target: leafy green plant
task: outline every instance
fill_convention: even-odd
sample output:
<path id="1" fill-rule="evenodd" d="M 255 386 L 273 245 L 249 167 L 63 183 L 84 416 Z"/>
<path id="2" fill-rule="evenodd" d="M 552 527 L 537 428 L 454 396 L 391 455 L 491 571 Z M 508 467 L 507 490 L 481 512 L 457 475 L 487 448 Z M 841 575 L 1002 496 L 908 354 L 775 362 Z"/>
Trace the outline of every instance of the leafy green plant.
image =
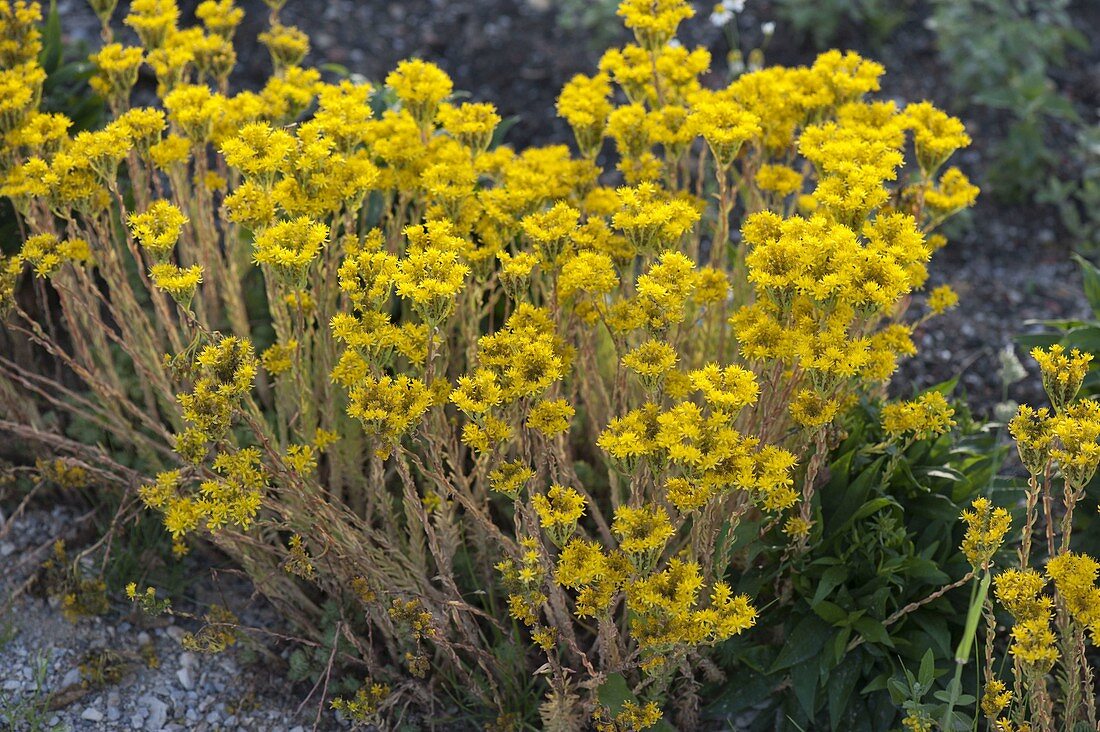
<path id="1" fill-rule="evenodd" d="M 1078 135 L 1078 141 L 1069 158 L 1081 163 L 1081 171 L 1079 177 L 1066 179 L 1055 176 L 1050 177 L 1046 188 L 1039 194 L 1039 200 L 1055 206 L 1064 225 L 1081 251 L 1094 255 L 1100 251 L 1100 124 L 1081 130 Z"/>
<path id="2" fill-rule="evenodd" d="M 1029 321 L 1025 325 L 1041 327 L 1038 331 L 1017 336 L 1017 342 L 1026 348 L 1046 348 L 1058 343 L 1068 350 L 1077 349 L 1084 353 L 1100 353 L 1100 268 L 1081 255 L 1075 253 L 1073 257 L 1079 266 L 1082 277 L 1084 294 L 1091 309 L 1091 316 L 1080 319 L 1052 319 Z M 1082 386 L 1082 396 L 1100 395 L 1100 373 L 1094 360 Z"/>
<path id="3" fill-rule="evenodd" d="M 948 76 L 960 100 L 1001 111 L 1008 123 L 1001 141 L 994 146 L 989 181 L 994 192 L 1012 201 L 1024 200 L 1037 196 L 1058 159 L 1051 144 L 1053 124 L 1058 121 L 1080 123 L 1076 109 L 1055 82 L 1055 72 L 1066 65 L 1069 50 L 1087 48 L 1087 38 L 1074 26 L 1070 0 L 936 0 L 932 17 L 939 56 L 949 70 Z"/>
<path id="4" fill-rule="evenodd" d="M 790 24 L 799 35 L 810 38 L 816 48 L 824 48 L 836 41 L 846 26 L 855 26 L 870 39 L 874 46 L 881 45 L 899 25 L 909 17 L 913 3 L 909 0 L 900 1 L 894 0 L 777 0 L 776 11 L 779 18 Z"/>
<path id="5" fill-rule="evenodd" d="M 725 644 L 721 660 L 730 676 L 738 681 L 721 689 L 708 712 L 715 716 L 733 716 L 756 710 L 754 730 L 836 729 L 883 730 L 894 728 L 904 710 L 902 700 L 945 691 L 944 683 L 934 688 L 932 681 L 953 672 L 956 643 L 963 633 L 967 604 L 965 583 L 951 579 L 968 576 L 968 563 L 958 548 L 963 534 L 957 516 L 975 498 L 1014 486 L 1014 479 L 996 478 L 1007 452 L 993 427 L 974 421 L 962 406 L 956 408 L 957 430 L 937 438 L 916 441 L 906 447 L 886 442 L 879 426 L 878 409 L 873 403 L 859 408 L 847 420 L 848 436 L 831 455 L 828 482 L 815 499 L 815 529 L 822 537 L 804 557 L 788 558 L 790 582 L 750 568 L 772 564 L 752 555 L 740 590 L 775 598 L 760 611 L 768 619 L 767 628 Z M 763 528 L 760 522 L 744 522 L 735 533 L 735 545 L 751 540 Z M 918 677 L 902 681 L 901 668 L 922 668 Z M 949 392 L 953 382 L 936 388 Z M 932 707 L 945 701 L 935 695 Z"/>
<path id="6" fill-rule="evenodd" d="M 591 48 L 601 50 L 621 39 L 623 30 L 616 16 L 619 0 L 556 0 L 552 3 L 556 8 L 556 23 L 563 29 L 572 34 L 581 34 L 587 39 Z"/>

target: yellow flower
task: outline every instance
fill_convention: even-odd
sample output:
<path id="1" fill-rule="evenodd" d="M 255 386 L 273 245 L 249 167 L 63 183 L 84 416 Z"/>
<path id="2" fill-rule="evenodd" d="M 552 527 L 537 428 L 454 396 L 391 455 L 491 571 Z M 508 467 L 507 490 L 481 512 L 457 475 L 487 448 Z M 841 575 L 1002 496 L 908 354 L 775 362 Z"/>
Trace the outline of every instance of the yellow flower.
<path id="1" fill-rule="evenodd" d="M 503 494 L 514 500 L 526 486 L 529 480 L 534 477 L 535 473 L 527 464 L 518 460 L 503 463 L 497 468 L 489 473 L 489 484 L 493 490 Z"/>
<path id="2" fill-rule="evenodd" d="M 801 191 L 804 181 L 802 173 L 788 166 L 776 164 L 763 164 L 756 173 L 756 183 L 761 190 L 773 192 L 782 198 L 797 192 Z"/>
<path id="3" fill-rule="evenodd" d="M 745 143 L 759 138 L 762 133 L 759 119 L 756 115 L 746 110 L 735 102 L 714 95 L 705 97 L 697 102 L 693 107 L 689 121 L 695 131 L 705 139 L 719 167 L 725 169 L 731 165 Z"/>
<path id="4" fill-rule="evenodd" d="M 494 131 L 502 119 L 492 103 L 464 103 L 457 106 L 446 104 L 440 106 L 437 115 L 440 125 L 450 134 L 475 153 L 485 151 L 491 143 Z"/>
<path id="5" fill-rule="evenodd" d="M 203 0 L 196 8 L 195 15 L 203 24 L 208 31 L 221 36 L 230 40 L 235 30 L 243 18 L 244 11 L 234 6 L 234 0 Z"/>
<path id="6" fill-rule="evenodd" d="M 930 177 L 956 150 L 969 145 L 971 141 L 961 121 L 944 113 L 927 102 L 908 104 L 904 112 L 905 121 L 913 133 L 918 163 L 925 176 Z"/>
<path id="7" fill-rule="evenodd" d="M 1048 562 L 1047 573 L 1073 619 L 1089 630 L 1095 644 L 1100 635 L 1100 589 L 1096 585 L 1096 580 L 1100 570 L 1100 563 L 1087 555 L 1065 552 L 1053 558 Z"/>
<path id="8" fill-rule="evenodd" d="M 1000 716 L 1001 712 L 1011 703 L 1013 696 L 1012 692 L 1006 688 L 1005 684 L 998 679 L 991 679 L 986 682 L 981 701 L 981 709 L 988 719 L 993 720 Z"/>
<path id="9" fill-rule="evenodd" d="M 276 21 L 271 24 L 270 29 L 259 34 L 258 39 L 269 51 L 276 74 L 280 74 L 285 68 L 297 66 L 309 52 L 309 40 L 307 35 L 298 28 L 291 26 L 286 26 Z"/>
<path id="10" fill-rule="evenodd" d="M 84 264 L 91 261 L 91 253 L 87 243 L 81 239 L 70 239 L 62 241 L 52 234 L 45 233 L 32 236 L 23 243 L 18 256 L 7 263 L 6 272 L 12 276 L 16 275 L 24 263 L 29 264 L 37 277 L 48 278 L 59 272 L 65 263 Z"/>
<path id="11" fill-rule="evenodd" d="M 969 179 L 956 167 L 950 167 L 941 177 L 938 186 L 925 192 L 924 197 L 925 202 L 933 211 L 942 216 L 950 214 L 973 205 L 980 191 L 978 187 L 970 183 Z"/>
<path id="12" fill-rule="evenodd" d="M 198 286 L 202 281 L 202 269 L 200 265 L 194 265 L 184 268 L 165 262 L 152 265 L 149 274 L 155 286 L 166 293 L 185 310 L 189 310 L 191 302 Z"/>
<path id="13" fill-rule="evenodd" d="M 266 371 L 273 376 L 278 376 L 292 369 L 298 346 L 298 342 L 292 339 L 284 343 L 276 343 L 265 350 L 261 356 L 261 362 Z"/>
<path id="14" fill-rule="evenodd" d="M 205 142 L 211 135 L 215 118 L 225 110 L 225 99 L 222 95 L 214 93 L 206 85 L 182 84 L 177 86 L 164 97 L 164 104 L 170 120 L 193 142 Z"/>
<path id="15" fill-rule="evenodd" d="M 958 294 L 948 285 L 941 285 L 930 292 L 928 298 L 928 307 L 933 314 L 939 315 L 955 307 L 958 303 Z"/>
<path id="16" fill-rule="evenodd" d="M 882 424 L 884 432 L 890 437 L 895 439 L 903 435 L 910 435 L 913 439 L 923 440 L 938 436 L 947 432 L 956 424 L 952 418 L 954 411 L 940 392 L 932 391 L 921 395 L 916 400 L 887 404 L 882 411 Z"/>
<path id="17" fill-rule="evenodd" d="M 179 16 L 179 11 L 175 0 L 133 0 L 130 5 L 130 11 L 123 22 L 135 30 L 145 47 L 150 50 L 157 49 L 162 45 L 169 34 L 175 29 Z"/>
<path id="18" fill-rule="evenodd" d="M 676 30 L 681 22 L 694 16 L 694 8 L 684 0 L 622 0 L 619 5 L 617 14 L 624 19 L 624 25 L 633 31 L 639 44 L 651 52 L 661 48 L 675 36 Z"/>
<path id="19" fill-rule="evenodd" d="M 574 489 L 558 485 L 552 485 L 545 494 L 536 494 L 532 496 L 532 505 L 539 518 L 540 524 L 557 547 L 564 546 L 569 537 L 575 532 L 578 521 L 585 512 L 585 498 Z"/>
<path id="20" fill-rule="evenodd" d="M 125 47 L 117 43 L 112 43 L 104 46 L 89 58 L 97 69 L 97 74 L 90 79 L 89 83 L 95 91 L 106 98 L 114 104 L 119 104 L 126 101 L 138 77 L 138 72 L 143 60 L 143 50 L 137 47 Z"/>
<path id="21" fill-rule="evenodd" d="M 385 83 L 394 90 L 401 102 L 409 111 L 413 118 L 422 129 L 429 127 L 435 117 L 439 104 L 451 94 L 453 87 L 452 81 L 447 74 L 434 64 L 417 59 L 400 61 L 395 70 L 386 77 Z"/>
<path id="22" fill-rule="evenodd" d="M 655 388 L 659 383 L 662 377 L 676 366 L 678 355 L 673 347 L 665 341 L 648 340 L 623 356 L 622 361 L 623 366 L 641 376 L 643 382 L 649 388 Z"/>
<path id="23" fill-rule="evenodd" d="M 473 419 L 499 405 L 504 400 L 504 392 L 499 384 L 495 373 L 486 369 L 479 369 L 471 376 L 464 376 L 459 378 L 456 387 L 450 394 L 450 400 L 463 412 Z"/>
<path id="24" fill-rule="evenodd" d="M 996 597 L 1012 615 L 1016 621 L 1012 631 L 1013 642 L 1009 651 L 1022 662 L 1042 672 L 1048 671 L 1057 659 L 1058 653 L 1055 647 L 1055 638 L 1049 624 L 1053 608 L 1053 600 L 1041 593 L 1046 581 L 1033 569 L 1008 569 L 994 579 Z"/>
<path id="25" fill-rule="evenodd" d="M 223 141 L 220 150 L 227 164 L 240 170 L 247 176 L 255 178 L 266 186 L 272 183 L 277 172 L 285 172 L 290 163 L 297 147 L 294 137 L 282 129 L 276 130 L 266 123 L 257 122 L 246 125 L 234 136 Z"/>
<path id="26" fill-rule="evenodd" d="M 1036 410 L 1026 405 L 1021 405 L 1016 415 L 1009 423 L 1009 431 L 1016 442 L 1022 463 L 1032 476 L 1043 473 L 1050 457 L 1050 451 L 1054 437 L 1051 428 L 1049 409 L 1043 408 Z"/>
<path id="27" fill-rule="evenodd" d="M 154 201 L 142 214 L 131 214 L 128 220 L 128 224 L 134 236 L 142 247 L 148 251 L 156 261 L 163 262 L 167 259 L 178 241 L 184 226 L 190 221 L 175 205 L 165 200 Z"/>
<path id="28" fill-rule="evenodd" d="M 576 410 L 563 399 L 538 401 L 529 411 L 526 423 L 527 427 L 538 431 L 548 437 L 552 437 L 567 431 Z"/>
<path id="29" fill-rule="evenodd" d="M 1083 400 L 1070 405 L 1049 421 L 1051 432 L 1056 441 L 1050 452 L 1051 457 L 1058 463 L 1068 488 L 1075 490 L 1083 490 L 1094 474 L 1100 461 L 1100 404 L 1092 400 Z"/>
<path id="30" fill-rule="evenodd" d="M 800 389 L 796 394 L 789 407 L 792 419 L 801 426 L 813 429 L 822 427 L 833 422 L 839 410 L 838 400 L 824 396 L 813 389 Z"/>
<path id="31" fill-rule="evenodd" d="M 582 293 L 592 296 L 601 296 L 613 291 L 619 286 L 619 278 L 613 262 L 609 256 L 600 252 L 584 251 L 568 259 L 562 268 L 558 281 L 558 290 L 559 300 L 566 301 Z M 598 297 L 596 302 L 603 302 Z"/>
<path id="32" fill-rule="evenodd" d="M 607 74 L 592 76 L 577 74 L 563 87 L 557 101 L 557 112 L 571 127 L 582 155 L 588 158 L 594 158 L 599 151 L 608 117 L 612 109 L 608 97 L 612 94 Z"/>
<path id="33" fill-rule="evenodd" d="M 580 617 L 594 617 L 605 612 L 617 593 L 625 582 L 630 572 L 630 562 L 620 552 L 606 553 L 598 542 L 574 538 L 559 553 L 555 579 L 564 587 L 579 590 L 576 602 L 576 614 Z"/>
<path id="34" fill-rule="evenodd" d="M 431 405 L 432 397 L 427 385 L 423 381 L 402 375 L 396 377 L 384 376 L 377 378 L 368 376 L 349 392 L 348 414 L 361 422 L 369 436 L 395 441 L 417 424 Z"/>
<path id="35" fill-rule="evenodd" d="M 258 264 L 268 265 L 289 286 L 302 287 L 309 266 L 317 259 L 328 239 L 329 229 L 325 224 L 304 216 L 293 220 L 281 221 L 263 230 L 255 237 L 253 259 Z"/>
<path id="36" fill-rule="evenodd" d="M 530 214 L 522 219 L 521 226 L 523 231 L 537 247 L 543 264 L 549 266 L 556 266 L 558 258 L 564 251 L 577 227 L 580 215 L 579 211 L 566 203 L 560 202 L 546 211 Z"/>
<path id="37" fill-rule="evenodd" d="M 458 252 L 432 248 L 412 251 L 398 263 L 394 278 L 394 282 L 397 294 L 410 302 L 412 306 L 430 326 L 439 325 L 453 310 L 456 296 L 462 289 L 470 269 L 460 262 Z"/>
<path id="38" fill-rule="evenodd" d="M 701 369 L 692 371 L 689 375 L 694 388 L 700 391 L 705 401 L 712 407 L 734 415 L 743 408 L 755 402 L 759 391 L 755 376 L 752 372 L 735 365 L 720 367 L 716 364 L 708 364 Z"/>
<path id="39" fill-rule="evenodd" d="M 664 508 L 651 504 L 639 507 L 620 506 L 615 512 L 611 530 L 619 537 L 621 550 L 630 556 L 645 555 L 650 559 L 646 566 L 650 566 L 663 549 L 668 540 L 676 533 Z"/>
<path id="40" fill-rule="evenodd" d="M 670 196 L 652 183 L 643 183 L 636 187 L 623 187 L 616 190 L 621 206 L 612 219 L 613 225 L 624 233 L 636 250 L 647 253 L 655 252 L 674 247 L 683 235 L 693 227 L 701 216 L 695 207 L 682 199 Z"/>
<path id="41" fill-rule="evenodd" d="M 987 569 L 992 558 L 1002 544 L 1011 524 L 1011 517 L 1005 509 L 993 507 L 988 499 L 981 497 L 973 501 L 972 510 L 964 511 L 960 518 L 968 526 L 961 548 L 975 572 Z"/>
<path id="42" fill-rule="evenodd" d="M 1067 355 L 1062 344 L 1055 344 L 1046 349 L 1036 347 L 1031 352 L 1031 356 L 1039 363 L 1045 390 L 1056 410 L 1060 412 L 1074 399 L 1088 370 L 1093 357 L 1091 353 L 1083 353 L 1075 348 Z"/>

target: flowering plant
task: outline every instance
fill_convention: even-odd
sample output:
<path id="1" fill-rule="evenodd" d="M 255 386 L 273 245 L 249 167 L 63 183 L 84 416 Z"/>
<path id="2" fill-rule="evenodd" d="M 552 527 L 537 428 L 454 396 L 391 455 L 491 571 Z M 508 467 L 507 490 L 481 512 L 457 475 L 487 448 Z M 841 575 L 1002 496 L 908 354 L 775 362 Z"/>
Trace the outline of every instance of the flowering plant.
<path id="1" fill-rule="evenodd" d="M 37 3 L 2 1 L 2 187 L 27 231 L 21 252 L 1 265 L 9 331 L 66 374 L 62 383 L 23 362 L 0 358 L 0 396 L 14 405 L 0 430 L 61 450 L 108 482 L 132 485 L 134 478 L 103 450 L 39 428 L 41 408 L 89 421 L 141 466 L 140 499 L 162 516 L 180 554 L 197 537 L 209 538 L 247 569 L 261 591 L 306 628 L 334 601 L 352 650 L 338 658 L 368 678 L 361 695 L 337 705 L 346 713 L 373 719 L 426 687 L 466 695 L 510 724 L 533 708 L 513 692 L 515 680 L 539 668 L 542 719 L 551 728 L 643 729 L 656 723 L 674 696 L 681 724 L 691 724 L 708 649 L 759 622 L 753 599 L 730 589 L 738 558 L 727 537 L 749 516 L 794 556 L 815 542 L 815 490 L 842 412 L 861 394 L 880 394 L 900 359 L 915 352 L 905 306 L 926 281 L 928 259 L 945 240 L 932 231 L 978 193 L 947 158 L 969 141 L 960 123 L 931 106 L 871 100 L 883 68 L 853 53 L 828 52 L 809 67 L 757 69 L 714 91 L 701 84 L 710 54 L 673 43 L 678 25 L 694 13 L 683 0 L 623 0 L 618 11 L 637 42 L 605 53 L 598 74 L 571 79 L 557 105 L 578 147 L 491 147 L 500 116 L 489 103 L 453 103 L 450 77 L 423 59 L 403 61 L 384 81 L 398 102 L 375 118 L 370 85 L 325 81 L 304 65 L 309 39 L 279 21 L 276 0 L 264 42 L 275 72 L 260 91 L 229 92 L 239 11 L 230 0 L 202 1 L 195 27 L 181 28 L 174 0 L 134 0 L 125 19 L 141 45 L 115 43 L 108 24 L 114 3 L 95 4 L 105 27 L 94 84 L 113 112 L 106 127 L 69 138 L 65 116 L 38 112 Z M 899 409 L 888 429 L 917 437 L 944 429 L 951 415 L 931 401 Z M 144 64 L 156 75 L 156 106 L 133 107 L 130 94 Z M 56 298 L 56 318 L 28 309 L 26 293 Z M 622 681 L 628 693 L 612 705 L 600 691 Z M 601 165 L 608 139 L 617 153 L 615 167 Z M 953 305 L 950 291 L 938 292 L 933 311 Z"/>

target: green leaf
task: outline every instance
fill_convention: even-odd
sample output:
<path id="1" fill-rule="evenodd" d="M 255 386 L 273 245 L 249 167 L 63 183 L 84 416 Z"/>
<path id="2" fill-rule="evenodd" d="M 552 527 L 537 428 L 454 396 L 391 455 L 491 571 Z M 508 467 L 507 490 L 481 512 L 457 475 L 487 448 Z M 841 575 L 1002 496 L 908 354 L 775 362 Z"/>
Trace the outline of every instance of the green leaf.
<path id="1" fill-rule="evenodd" d="M 844 583 L 848 577 L 848 571 L 846 566 L 842 565 L 836 565 L 826 570 L 822 575 L 817 588 L 811 601 L 811 606 L 817 605 L 821 601 L 828 597 L 833 590 L 838 586 Z"/>
<path id="2" fill-rule="evenodd" d="M 1067 347 L 1075 347 L 1084 352 L 1089 352 L 1093 353 L 1100 352 L 1100 327 L 1094 325 L 1084 327 L 1076 328 L 1069 330 L 1059 341 Z"/>
<path id="3" fill-rule="evenodd" d="M 855 621 L 854 626 L 855 630 L 861 634 L 868 642 L 883 645 L 892 648 L 893 642 L 888 632 L 883 624 L 879 621 L 873 618 L 867 617 L 862 617 Z"/>
<path id="4" fill-rule="evenodd" d="M 839 665 L 847 652 L 847 647 L 851 634 L 852 630 L 850 626 L 845 626 L 840 629 L 835 638 L 834 643 L 834 659 Z"/>
<path id="5" fill-rule="evenodd" d="M 1084 294 L 1095 316 L 1100 317 L 1100 270 L 1092 263 L 1077 253 L 1071 255 L 1078 264 L 1082 273 Z"/>
<path id="6" fill-rule="evenodd" d="M 62 45 L 60 19 L 57 7 L 56 0 L 51 0 L 50 5 L 42 35 L 42 49 L 40 55 L 40 63 L 43 69 L 49 74 L 56 70 L 60 64 L 62 53 Z"/>
<path id="7" fill-rule="evenodd" d="M 638 701 L 631 691 L 623 675 L 619 673 L 609 675 L 603 683 L 598 687 L 597 696 L 600 704 L 607 707 L 613 715 L 617 715 L 626 701 Z"/>
<path id="8" fill-rule="evenodd" d="M 824 646 L 830 635 L 830 627 L 826 622 L 814 615 L 807 615 L 793 629 L 770 670 L 771 673 L 790 667 L 817 655 Z"/>
<path id="9" fill-rule="evenodd" d="M 494 132 L 490 145 L 490 149 L 494 149 L 503 143 L 504 139 L 509 131 L 521 121 L 520 115 L 512 115 L 503 119 L 497 126 Z"/>
<path id="10" fill-rule="evenodd" d="M 845 659 L 831 674 L 827 683 L 828 705 L 828 712 L 832 731 L 836 731 L 843 718 L 845 709 L 847 709 L 860 677 L 861 665 L 861 653 L 856 651 Z"/>
<path id="11" fill-rule="evenodd" d="M 893 702 L 899 706 L 910 696 L 910 690 L 905 683 L 896 677 L 891 677 L 886 683 L 887 689 Z"/>
<path id="12" fill-rule="evenodd" d="M 813 611 L 821 618 L 832 625 L 838 625 L 846 621 L 848 617 L 848 613 L 839 606 L 834 603 L 824 600 L 814 603 L 812 606 Z"/>
<path id="13" fill-rule="evenodd" d="M 817 658 L 811 658 L 794 666 L 791 670 L 791 683 L 796 698 L 807 717 L 813 718 L 815 710 L 819 673 L 819 662 Z"/>
<path id="14" fill-rule="evenodd" d="M 953 482 L 964 480 L 965 476 L 959 471 L 953 468 L 946 466 L 932 468 L 922 468 L 917 470 L 916 474 L 934 478 L 944 479 Z"/>
<path id="15" fill-rule="evenodd" d="M 935 669 L 934 654 L 932 649 L 928 649 L 923 656 L 921 662 L 918 674 L 918 680 L 923 688 L 929 688 L 934 680 Z"/>

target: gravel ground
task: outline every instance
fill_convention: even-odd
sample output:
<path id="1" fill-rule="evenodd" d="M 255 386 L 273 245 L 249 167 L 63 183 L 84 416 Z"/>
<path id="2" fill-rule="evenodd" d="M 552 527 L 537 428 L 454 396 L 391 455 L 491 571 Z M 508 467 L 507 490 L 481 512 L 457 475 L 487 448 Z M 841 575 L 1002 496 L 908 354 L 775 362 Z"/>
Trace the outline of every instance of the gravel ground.
<path id="1" fill-rule="evenodd" d="M 199 629 L 196 622 L 168 617 L 150 618 L 118 605 L 101 617 L 84 617 L 73 623 L 63 617 L 57 600 L 22 594 L 6 612 L 0 604 L 0 727 L 6 732 L 82 732 L 127 730 L 217 732 L 225 729 L 252 732 L 302 732 L 313 727 L 317 709 L 315 702 L 303 710 L 297 709 L 310 690 L 291 686 L 268 668 L 282 666 L 286 655 L 261 663 L 249 662 L 244 642 L 219 655 L 195 654 L 180 646 L 184 634 Z M 34 567 L 45 558 L 54 539 L 69 535 L 79 516 L 70 506 L 59 506 L 50 511 L 36 510 L 16 519 L 7 540 L 0 544 L 0 558 L 6 569 L 0 576 L 0 600 L 25 579 L 25 567 Z M 232 578 L 211 583 L 209 571 L 196 570 L 186 593 L 198 607 L 217 602 L 237 610 L 244 626 L 278 629 L 283 625 L 268 606 L 249 597 L 248 588 Z M 94 659 L 105 659 L 122 673 L 118 682 L 97 684 L 80 666 Z M 318 730 L 338 729 L 332 714 L 325 712 Z"/>

